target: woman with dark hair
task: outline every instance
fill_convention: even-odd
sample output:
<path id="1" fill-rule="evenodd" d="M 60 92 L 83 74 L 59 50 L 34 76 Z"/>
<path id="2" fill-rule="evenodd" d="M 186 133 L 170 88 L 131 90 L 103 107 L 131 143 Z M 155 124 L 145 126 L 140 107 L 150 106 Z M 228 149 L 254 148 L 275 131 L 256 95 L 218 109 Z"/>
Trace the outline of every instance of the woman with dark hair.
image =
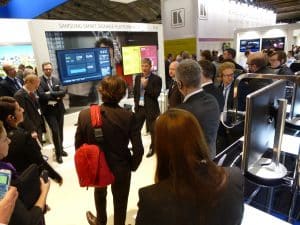
<path id="1" fill-rule="evenodd" d="M 101 95 L 103 103 L 101 106 L 102 129 L 104 141 L 101 147 L 105 154 L 108 165 L 115 177 L 115 181 L 111 186 L 113 198 L 114 212 L 114 225 L 125 225 L 128 198 L 131 176 L 131 171 L 135 171 L 141 162 L 144 150 L 142 143 L 140 131 L 133 113 L 122 108 L 119 105 L 120 100 L 125 96 L 126 90 L 126 82 L 119 77 L 115 76 L 111 76 L 104 79 L 100 82 L 99 91 Z M 78 119 L 78 125 L 75 136 L 75 149 L 79 148 L 84 143 L 97 145 L 91 123 L 90 109 L 85 109 L 80 112 Z M 94 192 L 94 196 L 97 214 L 96 218 L 89 210 L 87 213 L 87 218 L 90 225 L 104 225 L 107 223 L 106 204 L 107 187 L 102 188 L 95 188 Z M 130 140 L 132 147 L 132 154 L 128 146 Z"/>
<path id="2" fill-rule="evenodd" d="M 155 184 L 141 189 L 140 188 L 139 195 L 138 211 L 136 221 L 136 225 L 163 225 L 168 224 L 177 225 L 221 225 L 236 225 L 241 224 L 243 212 L 243 176 L 238 168 L 225 168 L 219 167 L 209 158 L 209 148 L 202 129 L 194 116 L 190 113 L 184 110 L 178 109 L 170 109 L 159 117 L 156 122 L 155 132 L 155 145 L 157 157 L 157 164 L 155 178 Z"/>
<path id="3" fill-rule="evenodd" d="M 31 208 L 27 208 L 23 202 L 18 197 L 17 199 L 11 216 L 8 225 L 40 225 L 44 224 L 44 215 L 43 213 L 45 209 L 46 205 L 46 200 L 47 196 L 50 186 L 50 182 L 45 183 L 42 178 L 40 181 L 40 194 L 38 198 L 34 204 Z M 12 184 L 18 175 L 13 165 L 2 161 L 3 158 L 6 157 L 10 150 L 9 145 L 11 141 L 7 134 L 2 122 L 0 120 L 0 169 L 4 169 L 12 171 Z M 23 193 L 18 193 L 21 194 Z"/>
<path id="4" fill-rule="evenodd" d="M 45 170 L 49 171 L 49 176 L 55 181 L 62 185 L 63 179 L 45 160 L 41 152 L 41 149 L 36 140 L 31 136 L 31 132 L 25 130 L 17 126 L 23 121 L 23 114 L 24 110 L 14 98 L 6 96 L 2 96 L 0 99 L 0 120 L 3 121 L 6 130 L 9 138 L 12 140 L 9 146 L 9 152 L 7 156 L 4 160 L 11 163 L 15 166 L 17 172 L 22 173 L 26 169 L 32 164 L 38 164 L 40 171 Z"/>

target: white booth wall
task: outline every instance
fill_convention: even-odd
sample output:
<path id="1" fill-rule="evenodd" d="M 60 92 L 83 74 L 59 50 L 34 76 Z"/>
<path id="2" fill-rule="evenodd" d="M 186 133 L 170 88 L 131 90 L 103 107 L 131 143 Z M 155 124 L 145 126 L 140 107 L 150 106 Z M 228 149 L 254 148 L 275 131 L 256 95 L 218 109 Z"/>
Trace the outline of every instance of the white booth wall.
<path id="1" fill-rule="evenodd" d="M 191 47 L 189 42 L 194 41 L 192 38 L 195 38 L 195 46 L 194 52 L 189 53 L 196 53 L 199 59 L 200 49 L 205 51 L 205 49 L 221 51 L 223 43 L 230 43 L 233 47 L 234 39 L 234 31 L 238 28 L 243 28 L 270 25 L 274 25 L 276 22 L 276 14 L 272 11 L 255 7 L 245 4 L 227 0 L 215 0 L 211 1 L 205 0 L 188 0 L 184 1 L 170 0 L 161 0 L 162 16 L 162 21 L 164 29 L 165 45 L 165 49 L 170 51 L 172 50 L 168 45 L 173 44 L 173 48 L 180 47 Z M 178 40 L 182 43 L 183 39 L 186 39 L 186 45 L 180 43 L 177 47 L 174 41 Z M 175 25 L 174 22 L 174 15 L 180 15 L 182 22 L 175 19 Z M 187 49 L 176 49 L 177 53 Z M 165 51 L 165 55 L 169 53 Z"/>
<path id="2" fill-rule="evenodd" d="M 237 29 L 234 34 L 235 36 L 235 41 L 234 46 L 237 50 L 237 55 L 236 59 L 237 61 L 241 60 L 242 57 L 243 59 L 243 53 L 239 52 L 240 46 L 240 40 L 255 39 L 260 39 L 260 50 L 261 48 L 262 43 L 261 39 L 264 38 L 270 38 L 285 37 L 285 41 L 284 50 L 285 51 L 291 50 L 293 44 L 299 45 L 300 43 L 300 26 L 299 22 L 294 24 L 279 24 L 271 26 L 266 26 L 249 28 L 241 29 Z"/>

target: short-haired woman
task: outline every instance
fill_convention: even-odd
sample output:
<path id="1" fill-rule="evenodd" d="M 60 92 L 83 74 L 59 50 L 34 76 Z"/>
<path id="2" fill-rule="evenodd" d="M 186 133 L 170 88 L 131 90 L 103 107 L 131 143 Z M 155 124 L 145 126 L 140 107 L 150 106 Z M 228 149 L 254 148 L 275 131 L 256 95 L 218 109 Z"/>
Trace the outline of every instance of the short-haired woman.
<path id="1" fill-rule="evenodd" d="M 184 110 L 178 109 L 170 109 L 163 114 L 157 119 L 155 129 L 155 145 L 157 156 L 157 163 L 155 179 L 155 184 L 144 188 L 140 189 L 139 194 L 138 212 L 136 220 L 136 225 L 163 225 L 168 224 L 177 225 L 209 225 L 236 225 L 241 224 L 244 207 L 243 206 L 243 176 L 238 168 L 227 168 L 219 167 L 209 159 L 209 149 L 202 129 L 194 116 L 190 113 Z"/>
<path id="2" fill-rule="evenodd" d="M 141 162 L 144 151 L 141 138 L 140 130 L 135 119 L 134 114 L 120 107 L 119 103 L 126 93 L 126 82 L 117 76 L 113 76 L 105 78 L 101 82 L 99 88 L 103 103 L 101 106 L 102 128 L 104 140 L 102 147 L 109 167 L 115 176 L 115 182 L 111 185 L 114 207 L 114 225 L 125 225 L 128 198 L 131 176 L 131 171 L 135 171 Z M 78 119 L 78 125 L 75 137 L 75 146 L 77 150 L 83 143 L 91 144 L 97 144 L 91 124 L 90 109 L 85 109 L 80 112 Z M 95 188 L 94 194 L 97 216 L 95 217 L 88 210 L 87 215 L 88 222 L 93 225 L 103 225 L 107 223 L 106 204 L 107 187 Z M 129 141 L 131 141 L 132 147 L 132 153 L 128 147 Z"/>

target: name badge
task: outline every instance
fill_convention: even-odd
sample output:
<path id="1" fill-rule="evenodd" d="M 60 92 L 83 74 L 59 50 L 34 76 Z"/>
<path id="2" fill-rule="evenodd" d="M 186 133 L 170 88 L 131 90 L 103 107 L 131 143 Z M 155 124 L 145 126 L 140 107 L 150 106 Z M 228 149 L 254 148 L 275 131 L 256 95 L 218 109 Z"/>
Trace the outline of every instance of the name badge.
<path id="1" fill-rule="evenodd" d="M 139 106 L 144 106 L 144 97 L 140 97 L 139 104 Z"/>

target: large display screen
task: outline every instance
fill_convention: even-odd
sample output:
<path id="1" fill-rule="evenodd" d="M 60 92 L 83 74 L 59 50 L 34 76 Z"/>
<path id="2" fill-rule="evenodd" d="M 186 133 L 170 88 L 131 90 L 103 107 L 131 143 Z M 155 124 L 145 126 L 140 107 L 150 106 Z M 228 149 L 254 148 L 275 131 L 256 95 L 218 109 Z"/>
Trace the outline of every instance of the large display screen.
<path id="1" fill-rule="evenodd" d="M 61 81 L 63 85 L 71 85 L 69 84 L 88 82 L 86 81 L 100 80 L 106 76 L 111 75 L 111 63 L 110 59 L 109 48 L 81 48 L 83 49 L 60 50 L 56 50 L 57 61 L 58 65 L 58 69 Z"/>
<path id="2" fill-rule="evenodd" d="M 273 38 L 263 38 L 262 41 L 262 49 L 270 49 L 272 48 L 276 50 L 284 50 L 285 44 L 285 37 L 277 37 Z"/>
<path id="3" fill-rule="evenodd" d="M 153 45 L 148 45 L 143 46 L 123 46 L 122 49 L 123 67 L 124 75 L 130 75 L 134 74 L 141 73 L 141 62 L 143 58 L 149 58 L 152 62 L 152 69 L 153 71 L 157 71 L 158 67 L 157 46 Z"/>
<path id="4" fill-rule="evenodd" d="M 240 52 L 245 52 L 246 50 L 250 50 L 252 52 L 256 52 L 260 50 L 260 39 L 252 39 L 248 40 L 240 40 Z"/>

